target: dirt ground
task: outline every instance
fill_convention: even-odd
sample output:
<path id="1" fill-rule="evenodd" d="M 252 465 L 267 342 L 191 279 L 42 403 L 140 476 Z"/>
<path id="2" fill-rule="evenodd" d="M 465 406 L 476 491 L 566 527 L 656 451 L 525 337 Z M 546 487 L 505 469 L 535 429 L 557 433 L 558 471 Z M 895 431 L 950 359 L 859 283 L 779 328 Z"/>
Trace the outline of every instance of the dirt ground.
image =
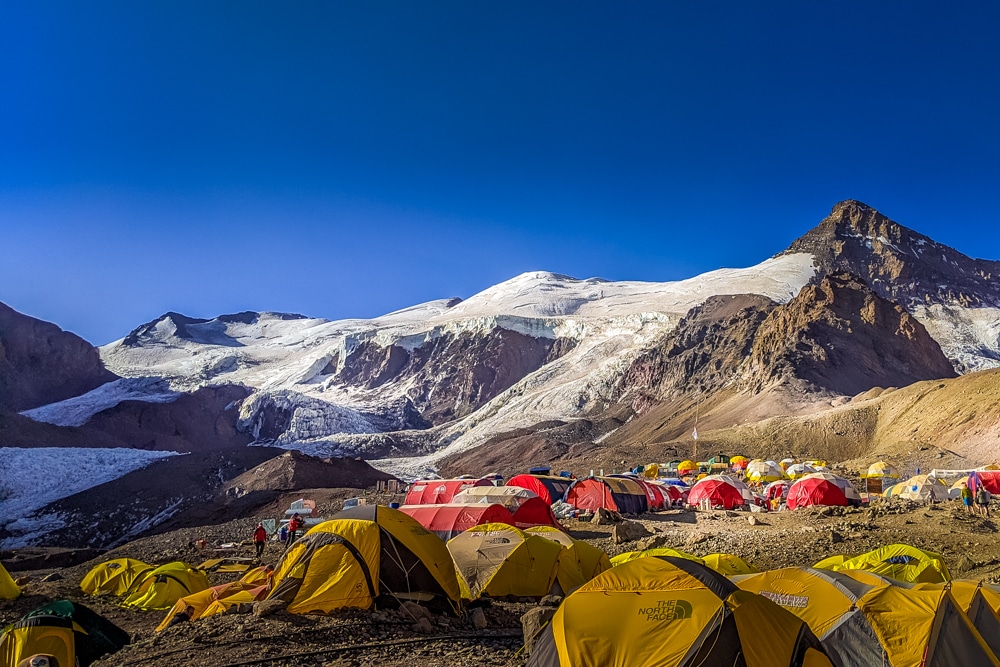
<path id="1" fill-rule="evenodd" d="M 129 556 L 157 564 L 179 559 L 194 565 L 216 554 L 251 558 L 254 549 L 248 541 L 217 553 L 213 546 L 247 539 L 259 516 L 275 516 L 288 499 L 283 498 L 252 516 L 213 526 L 181 530 L 138 540 L 74 567 L 13 572 L 14 577 L 30 577 L 19 600 L 0 603 L 0 624 L 6 625 L 49 600 L 67 598 L 84 603 L 131 633 L 133 644 L 95 664 L 102 666 L 181 667 L 320 665 L 346 667 L 413 665 L 416 658 L 424 666 L 510 666 L 526 664 L 519 617 L 539 602 L 533 600 L 495 601 L 483 608 L 488 627 L 475 630 L 468 616 L 435 615 L 432 635 L 419 634 L 411 620 L 392 610 L 348 611 L 331 616 L 297 616 L 280 611 L 262 618 L 251 614 L 221 615 L 154 633 L 165 612 L 144 612 L 120 607 L 114 598 L 91 598 L 81 593 L 79 582 L 90 567 L 108 558 Z M 1000 581 L 1000 535 L 993 520 L 973 517 L 954 501 L 929 505 L 899 499 L 877 500 L 868 508 L 818 508 L 762 514 L 682 509 L 647 514 L 636 519 L 652 534 L 624 545 L 612 542 L 613 527 L 570 519 L 565 526 L 570 534 L 605 549 L 610 555 L 655 546 L 667 546 L 698 555 L 720 552 L 736 554 L 761 570 L 794 565 L 810 565 L 833 554 L 855 555 L 888 544 L 903 542 L 943 554 L 954 577 Z M 326 490 L 298 497 L 320 497 L 319 513 L 331 517 L 348 492 Z M 269 543 L 262 562 L 275 564 L 283 551 L 279 543 Z M 213 585 L 233 580 L 237 575 L 209 573 Z M 212 546 L 201 552 L 189 542 L 203 538 Z M 390 502 L 397 497 L 368 494 L 370 502 Z M 54 572 L 62 579 L 43 582 L 39 579 Z"/>

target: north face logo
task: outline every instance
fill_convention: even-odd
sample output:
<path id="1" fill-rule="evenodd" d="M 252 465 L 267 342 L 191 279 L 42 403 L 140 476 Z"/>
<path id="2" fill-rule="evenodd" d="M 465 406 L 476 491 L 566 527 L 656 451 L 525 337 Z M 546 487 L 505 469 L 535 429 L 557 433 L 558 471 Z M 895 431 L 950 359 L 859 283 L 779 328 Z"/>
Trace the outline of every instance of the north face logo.
<path id="1" fill-rule="evenodd" d="M 639 608 L 638 612 L 640 616 L 646 616 L 646 621 L 669 621 L 690 619 L 693 611 L 692 605 L 687 600 L 666 600 L 658 602 L 655 606 Z"/>

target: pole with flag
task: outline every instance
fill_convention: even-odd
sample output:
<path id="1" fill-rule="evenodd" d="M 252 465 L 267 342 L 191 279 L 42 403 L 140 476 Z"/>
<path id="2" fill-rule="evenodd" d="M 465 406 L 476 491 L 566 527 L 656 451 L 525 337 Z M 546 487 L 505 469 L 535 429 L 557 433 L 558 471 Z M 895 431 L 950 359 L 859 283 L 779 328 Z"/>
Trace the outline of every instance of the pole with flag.
<path id="1" fill-rule="evenodd" d="M 692 433 L 692 437 L 694 441 L 693 458 L 697 464 L 697 443 L 698 437 L 697 426 L 699 414 L 700 394 L 699 394 L 696 400 L 696 415 L 695 424 Z"/>

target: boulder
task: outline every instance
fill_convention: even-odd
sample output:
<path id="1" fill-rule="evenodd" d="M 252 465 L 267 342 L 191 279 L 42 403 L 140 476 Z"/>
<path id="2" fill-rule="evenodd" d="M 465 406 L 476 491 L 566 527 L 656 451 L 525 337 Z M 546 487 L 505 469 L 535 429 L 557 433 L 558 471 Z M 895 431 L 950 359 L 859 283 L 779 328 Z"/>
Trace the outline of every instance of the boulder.
<path id="1" fill-rule="evenodd" d="M 632 541 L 652 535 L 643 524 L 633 521 L 625 520 L 614 526 L 612 533 L 612 542 L 616 544 L 620 544 Z"/>
<path id="2" fill-rule="evenodd" d="M 620 514 L 603 508 L 598 508 L 595 512 L 593 518 L 591 519 L 591 523 L 599 525 L 610 525 L 618 523 L 622 521 L 622 518 Z"/>
<path id="3" fill-rule="evenodd" d="M 471 611 L 470 616 L 472 624 L 476 629 L 481 630 L 485 629 L 488 624 L 484 613 L 482 609 L 477 607 Z"/>
<path id="4" fill-rule="evenodd" d="M 405 601 L 400 605 L 399 612 L 404 619 L 416 622 L 425 617 L 429 621 L 433 620 L 433 615 L 429 610 L 414 602 L 410 601 Z"/>
<path id="5" fill-rule="evenodd" d="M 552 607 L 537 607 L 530 610 L 521 617 L 521 622 L 524 641 L 524 647 L 527 654 L 530 655 L 534 642 L 554 616 L 556 609 Z"/>
<path id="6" fill-rule="evenodd" d="M 253 610 L 254 616 L 261 617 L 265 617 L 282 610 L 288 605 L 284 600 L 276 599 L 272 599 L 254 603 Z"/>
<path id="7" fill-rule="evenodd" d="M 414 631 L 423 634 L 433 634 L 434 629 L 430 619 L 426 617 L 422 617 L 412 626 Z"/>
<path id="8" fill-rule="evenodd" d="M 540 606 L 557 608 L 561 603 L 564 597 L 557 595 L 547 595 L 542 598 L 540 602 Z"/>

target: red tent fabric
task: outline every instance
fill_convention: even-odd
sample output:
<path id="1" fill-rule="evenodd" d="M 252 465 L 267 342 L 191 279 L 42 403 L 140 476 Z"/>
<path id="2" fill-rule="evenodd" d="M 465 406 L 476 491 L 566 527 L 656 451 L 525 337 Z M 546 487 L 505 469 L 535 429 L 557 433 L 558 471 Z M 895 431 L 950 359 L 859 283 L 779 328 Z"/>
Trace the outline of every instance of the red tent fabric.
<path id="1" fill-rule="evenodd" d="M 720 507 L 728 509 L 742 508 L 749 500 L 738 482 L 721 476 L 710 476 L 698 481 L 691 489 L 686 502 L 690 506 L 698 506 L 703 499 L 709 499 L 713 508 Z"/>
<path id="2" fill-rule="evenodd" d="M 992 495 L 1000 494 L 1000 471 L 977 471 L 969 476 L 969 488 L 975 493 L 981 483 Z"/>
<path id="3" fill-rule="evenodd" d="M 553 476 L 525 474 L 521 474 L 513 477 L 506 482 L 506 486 L 520 487 L 532 491 L 549 505 L 564 498 L 566 492 L 574 480 L 569 478 Z"/>
<path id="4" fill-rule="evenodd" d="M 659 487 L 641 478 L 630 478 L 641 486 L 647 497 L 647 503 L 648 509 L 653 510 L 663 509 L 668 503 L 664 494 L 659 491 Z"/>
<path id="5" fill-rule="evenodd" d="M 439 504 L 450 503 L 456 494 L 467 488 L 474 486 L 483 486 L 492 485 L 492 481 L 487 478 L 474 479 L 470 478 L 442 480 L 420 480 L 413 482 L 405 498 L 404 505 Z"/>
<path id="6" fill-rule="evenodd" d="M 767 500 L 770 501 L 776 498 L 785 498 L 791 485 L 791 482 L 787 480 L 778 480 L 767 485 L 764 490 L 764 494 Z"/>
<path id="7" fill-rule="evenodd" d="M 497 504 L 450 504 L 426 505 L 404 505 L 398 509 L 413 518 L 423 526 L 446 541 L 469 528 L 482 524 L 499 522 L 514 526 L 514 517 L 504 506 Z"/>
<path id="8" fill-rule="evenodd" d="M 667 506 L 671 506 L 683 503 L 686 497 L 686 491 L 680 487 L 668 484 L 654 484 L 660 493 L 664 495 L 667 500 Z"/>
<path id="9" fill-rule="evenodd" d="M 507 523 L 520 529 L 524 529 L 537 526 L 550 526 L 562 529 L 553 512 L 550 505 L 540 498 L 536 497 L 525 500 L 513 513 L 513 520 Z"/>
<path id="10" fill-rule="evenodd" d="M 786 502 L 789 509 L 814 505 L 847 506 L 848 500 L 842 489 L 836 484 L 828 480 L 819 478 L 806 478 L 797 481 L 789 488 Z"/>
<path id="11" fill-rule="evenodd" d="M 589 477 L 575 482 L 567 492 L 565 501 L 576 509 L 593 511 L 600 508 L 627 514 L 641 514 L 648 510 L 647 496 L 642 487 L 632 479 L 611 477 Z"/>

